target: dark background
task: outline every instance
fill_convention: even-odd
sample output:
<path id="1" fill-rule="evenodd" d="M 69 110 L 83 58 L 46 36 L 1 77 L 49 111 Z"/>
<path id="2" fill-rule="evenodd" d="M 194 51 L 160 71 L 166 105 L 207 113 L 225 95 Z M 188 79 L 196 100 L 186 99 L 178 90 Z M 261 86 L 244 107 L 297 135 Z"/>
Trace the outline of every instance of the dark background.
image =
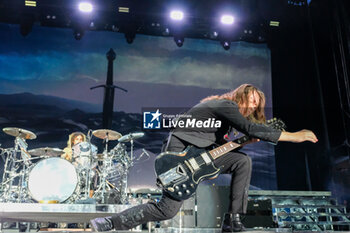
<path id="1" fill-rule="evenodd" d="M 293 131 L 302 128 L 309 128 L 315 131 L 319 139 L 318 145 L 311 145 L 307 143 L 298 145 L 281 143 L 276 149 L 276 160 L 278 179 L 278 187 L 282 189 L 305 190 L 329 190 L 342 200 L 349 199 L 349 112 L 349 25 L 349 2 L 340 0 L 329 1 L 321 0 L 311 2 L 309 7 L 288 7 L 281 17 L 285 23 L 279 30 L 272 30 L 270 34 L 269 45 L 271 53 L 274 113 L 282 116 L 288 122 L 289 130 Z"/>

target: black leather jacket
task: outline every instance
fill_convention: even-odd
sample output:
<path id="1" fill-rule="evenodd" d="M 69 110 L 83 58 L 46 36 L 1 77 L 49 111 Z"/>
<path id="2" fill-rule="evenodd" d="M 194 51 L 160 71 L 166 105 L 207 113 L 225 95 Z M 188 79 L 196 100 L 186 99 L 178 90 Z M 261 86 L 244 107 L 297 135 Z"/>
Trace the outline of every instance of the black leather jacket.
<path id="1" fill-rule="evenodd" d="M 199 103 L 188 111 L 186 115 L 190 115 L 197 120 L 204 121 L 209 119 L 221 121 L 221 127 L 197 128 L 199 127 L 185 128 L 176 127 L 173 131 L 173 135 L 198 147 L 204 148 L 214 144 L 222 144 L 224 135 L 228 132 L 231 127 L 249 136 L 276 144 L 280 136 L 281 132 L 280 130 L 274 129 L 263 124 L 252 123 L 240 114 L 238 106 L 235 102 L 228 100 L 211 100 L 203 103 Z"/>

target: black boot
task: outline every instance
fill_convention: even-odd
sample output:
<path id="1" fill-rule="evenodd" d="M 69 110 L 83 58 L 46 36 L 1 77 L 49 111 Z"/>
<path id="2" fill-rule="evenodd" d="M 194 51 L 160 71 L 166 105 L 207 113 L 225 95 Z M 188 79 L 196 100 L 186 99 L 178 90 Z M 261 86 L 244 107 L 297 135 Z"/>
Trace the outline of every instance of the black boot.
<path id="1" fill-rule="evenodd" d="M 225 213 L 224 218 L 222 224 L 222 232 L 239 232 L 244 231 L 246 230 L 240 219 L 240 214 Z"/>
<path id="2" fill-rule="evenodd" d="M 113 223 L 111 219 L 111 217 L 106 217 L 104 218 L 97 218 L 90 220 L 91 226 L 93 232 L 99 232 L 110 231 L 114 229 Z"/>

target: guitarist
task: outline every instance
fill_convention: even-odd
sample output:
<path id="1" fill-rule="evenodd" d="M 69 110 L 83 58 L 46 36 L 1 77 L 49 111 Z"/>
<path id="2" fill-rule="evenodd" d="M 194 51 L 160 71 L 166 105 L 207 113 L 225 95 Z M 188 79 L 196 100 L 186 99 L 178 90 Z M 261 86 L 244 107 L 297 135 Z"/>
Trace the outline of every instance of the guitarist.
<path id="1" fill-rule="evenodd" d="M 191 109 L 186 113 L 194 118 L 202 120 L 214 118 L 221 121 L 221 128 L 203 128 L 179 129 L 173 130 L 168 139 L 167 143 L 164 147 L 166 151 L 182 152 L 188 145 L 193 145 L 200 148 L 212 149 L 213 146 L 221 145 L 225 134 L 232 128 L 234 128 L 251 137 L 253 142 L 260 140 L 271 142 L 276 144 L 279 141 L 300 142 L 309 141 L 315 143 L 319 140 L 311 130 L 303 130 L 296 132 L 290 132 L 282 131 L 265 126 L 265 116 L 264 112 L 265 102 L 265 98 L 264 93 L 252 85 L 248 84 L 243 84 L 236 89 L 220 96 L 210 96 L 204 99 L 197 105 Z M 248 191 L 250 182 L 252 167 L 250 157 L 238 150 L 234 150 L 222 156 L 214 161 L 215 166 L 221 169 L 221 173 L 231 173 L 232 175 L 229 212 L 225 215 L 222 227 L 222 232 L 235 232 L 244 231 L 245 229 L 240 219 L 240 214 L 246 214 Z M 169 219 L 175 216 L 179 210 L 183 201 L 177 200 L 173 198 L 163 189 L 163 196 L 159 202 L 152 202 L 133 207 L 115 215 L 109 217 L 92 219 L 90 222 L 94 231 L 124 230 L 133 228 L 141 224 L 151 221 L 157 221 Z"/>

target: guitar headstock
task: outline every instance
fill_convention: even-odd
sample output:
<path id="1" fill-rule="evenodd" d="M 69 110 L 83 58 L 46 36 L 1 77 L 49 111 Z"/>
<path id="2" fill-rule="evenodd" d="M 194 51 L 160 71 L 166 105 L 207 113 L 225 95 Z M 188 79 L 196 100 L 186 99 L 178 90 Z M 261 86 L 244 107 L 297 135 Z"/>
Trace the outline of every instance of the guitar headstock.
<path id="1" fill-rule="evenodd" d="M 273 119 L 267 120 L 266 125 L 275 129 L 282 130 L 280 131 L 285 131 L 286 127 L 287 128 L 285 123 L 280 119 L 275 118 L 271 118 Z"/>

